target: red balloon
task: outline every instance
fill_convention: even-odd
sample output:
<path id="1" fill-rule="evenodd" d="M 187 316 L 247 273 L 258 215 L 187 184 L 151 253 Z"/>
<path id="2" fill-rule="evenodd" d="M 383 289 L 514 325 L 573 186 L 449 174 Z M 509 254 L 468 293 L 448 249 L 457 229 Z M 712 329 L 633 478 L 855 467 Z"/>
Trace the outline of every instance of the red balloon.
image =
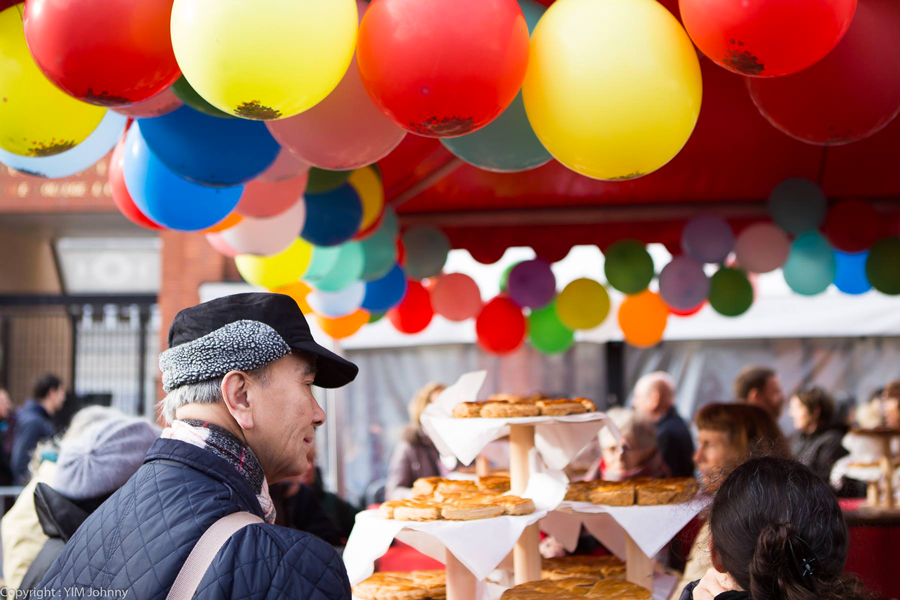
<path id="1" fill-rule="evenodd" d="M 832 50 L 845 33 L 853 18 L 858 0 L 679 0 L 680 13 L 687 32 L 703 54 L 721 66 L 738 74 L 756 77 L 776 77 L 798 72 L 818 62 Z"/>
<path id="2" fill-rule="evenodd" d="M 406 297 L 399 305 L 389 310 L 387 314 L 394 327 L 402 333 L 411 334 L 417 333 L 425 329 L 430 323 L 434 315 L 429 292 L 420 282 L 409 280 Z"/>
<path id="3" fill-rule="evenodd" d="M 881 222 L 876 211 L 869 203 L 859 200 L 849 200 L 838 203 L 831 207 L 827 214 L 823 227 L 823 232 L 834 247 L 839 250 L 849 253 L 857 253 L 868 249 L 879 239 L 881 232 Z"/>
<path id="4" fill-rule="evenodd" d="M 900 4 L 894 0 L 860 0 L 852 25 L 844 38 L 832 52 L 819 63 L 800 73 L 787 77 L 768 80 L 747 80 L 750 95 L 758 109 L 771 124 L 788 135 L 806 143 L 821 145 L 840 145 L 863 139 L 883 129 L 900 111 L 900 45 L 896 42 L 900 34 Z"/>
<path id="5" fill-rule="evenodd" d="M 398 125 L 420 135 L 432 137 L 455 137 L 470 133 L 486 125 L 501 114 L 511 103 L 520 89 L 527 68 L 529 36 L 526 22 L 516 0 L 455 0 L 448 2 L 413 0 L 380 0 L 371 4 L 360 26 L 357 50 L 357 60 L 363 84 L 376 105 Z"/>
<path id="6" fill-rule="evenodd" d="M 123 136 L 117 144 L 111 156 L 108 171 L 108 179 L 113 200 L 116 206 L 123 215 L 135 224 L 148 229 L 159 230 L 163 228 L 148 218 L 137 208 L 126 187 L 123 173 L 124 153 L 124 144 L 125 136 Z"/>
<path id="7" fill-rule="evenodd" d="M 524 340 L 527 332 L 527 322 L 520 308 L 507 298 L 502 296 L 498 296 L 487 303 L 482 310 L 476 321 L 476 331 L 478 343 L 482 349 L 491 354 L 505 354 L 513 351 L 520 347 Z"/>
<path id="8" fill-rule="evenodd" d="M 697 313 L 707 304 L 706 299 L 694 308 L 686 310 L 679 310 L 669 307 L 670 313 L 682 317 L 691 316 Z"/>
<path id="9" fill-rule="evenodd" d="M 168 88 L 181 75 L 173 52 L 170 34 L 172 0 L 111 1 L 107 0 L 27 0 L 24 12 L 24 33 L 30 51 L 39 67 L 50 80 L 74 97 L 96 105 L 113 107 L 133 104 L 144 101 Z"/>

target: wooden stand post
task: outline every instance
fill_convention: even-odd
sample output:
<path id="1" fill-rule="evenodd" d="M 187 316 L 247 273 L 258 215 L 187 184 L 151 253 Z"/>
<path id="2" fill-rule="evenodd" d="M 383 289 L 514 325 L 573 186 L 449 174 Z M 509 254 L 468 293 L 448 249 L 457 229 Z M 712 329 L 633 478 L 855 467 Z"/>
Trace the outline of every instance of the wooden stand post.
<path id="1" fill-rule="evenodd" d="M 448 550 L 446 552 L 446 584 L 447 600 L 473 600 L 476 596 L 476 580 L 474 575 Z"/>
<path id="2" fill-rule="evenodd" d="M 530 473 L 529 455 L 534 446 L 535 429 L 533 425 L 510 425 L 510 466 L 511 492 L 516 495 L 523 494 L 528 484 Z M 514 568 L 516 585 L 533 581 L 539 580 L 541 576 L 541 558 L 539 550 L 539 526 L 535 524 L 525 530 L 514 548 Z"/>
<path id="3" fill-rule="evenodd" d="M 482 454 L 479 454 L 476 458 L 476 475 L 479 477 L 484 477 L 490 475 L 490 463 L 486 457 Z"/>
<path id="4" fill-rule="evenodd" d="M 637 544 L 633 540 L 626 532 L 626 580 L 640 586 L 652 592 L 654 587 L 653 584 L 653 563 L 652 559 L 646 556 Z"/>

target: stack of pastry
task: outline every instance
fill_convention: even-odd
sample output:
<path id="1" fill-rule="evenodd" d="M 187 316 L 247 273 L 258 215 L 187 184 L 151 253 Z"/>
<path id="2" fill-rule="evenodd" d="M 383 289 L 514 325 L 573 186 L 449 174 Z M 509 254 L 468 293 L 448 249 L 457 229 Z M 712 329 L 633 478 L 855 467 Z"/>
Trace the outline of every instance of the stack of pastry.
<path id="1" fill-rule="evenodd" d="M 613 579 L 624 580 L 626 572 L 626 564 L 616 557 L 612 556 L 595 557 L 591 556 L 567 556 L 558 558 L 544 559 L 542 565 L 542 579 L 552 581 L 575 577 L 588 577 L 596 580 L 607 579 Z"/>
<path id="2" fill-rule="evenodd" d="M 697 481 L 692 478 L 677 478 L 661 479 L 641 478 L 618 482 L 597 481 L 570 483 L 565 500 L 575 502 L 591 502 L 598 505 L 617 506 L 638 506 L 676 504 L 690 501 L 696 494 L 699 487 Z"/>
<path id="3" fill-rule="evenodd" d="M 409 573 L 391 572 L 376 573 L 369 578 L 352 587 L 353 596 L 362 600 L 444 600 L 446 596 L 446 580 L 445 571 L 418 571 Z"/>
<path id="4" fill-rule="evenodd" d="M 596 407 L 592 401 L 586 398 L 547 398 L 540 396 L 519 396 L 507 394 L 495 394 L 485 402 L 464 402 L 457 405 L 453 411 L 453 416 L 459 418 L 502 418 L 552 416 L 563 416 L 596 411 Z"/>
<path id="5" fill-rule="evenodd" d="M 542 599 L 565 600 L 581 600 L 587 598 L 613 600 L 650 600 L 652 596 L 651 592 L 639 586 L 620 579 L 599 579 L 588 577 L 575 576 L 556 580 L 544 580 L 523 584 L 507 590 L 502 596 L 500 600 L 538 600 Z"/>
<path id="6" fill-rule="evenodd" d="M 510 489 L 509 478 L 500 476 L 481 477 L 478 481 L 444 479 L 439 477 L 422 478 L 413 483 L 413 499 L 384 502 L 379 508 L 382 518 L 407 521 L 458 520 L 471 520 L 497 517 L 507 515 L 517 516 L 534 513 L 535 506 L 532 500 L 503 494 Z"/>

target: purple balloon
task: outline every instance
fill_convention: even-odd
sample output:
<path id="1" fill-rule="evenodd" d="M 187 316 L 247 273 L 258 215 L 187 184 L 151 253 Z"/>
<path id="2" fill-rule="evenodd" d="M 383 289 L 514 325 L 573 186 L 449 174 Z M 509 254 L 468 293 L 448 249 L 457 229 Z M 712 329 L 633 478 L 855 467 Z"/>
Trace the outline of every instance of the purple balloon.
<path id="1" fill-rule="evenodd" d="M 682 248 L 686 254 L 701 263 L 723 263 L 734 247 L 734 234 L 728 223 L 721 217 L 709 214 L 704 214 L 693 218 L 687 224 L 682 233 Z"/>
<path id="2" fill-rule="evenodd" d="M 510 299 L 519 306 L 535 309 L 540 309 L 550 304 L 556 293 L 556 281 L 549 262 L 542 259 L 535 259 L 519 263 L 509 273 L 507 288 Z"/>
<path id="3" fill-rule="evenodd" d="M 694 309 L 707 299 L 710 288 L 710 280 L 706 275 L 701 264 L 689 257 L 683 256 L 677 256 L 661 271 L 659 278 L 659 284 L 660 294 L 664 302 L 670 307 L 676 310 L 686 311 Z"/>

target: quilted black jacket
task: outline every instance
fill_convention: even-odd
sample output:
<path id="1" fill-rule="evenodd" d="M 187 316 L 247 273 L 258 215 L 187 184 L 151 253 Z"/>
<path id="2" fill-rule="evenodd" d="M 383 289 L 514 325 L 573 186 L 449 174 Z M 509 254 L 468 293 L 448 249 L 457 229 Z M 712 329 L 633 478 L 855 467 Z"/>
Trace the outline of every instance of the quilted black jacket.
<path id="1" fill-rule="evenodd" d="M 39 589 L 55 590 L 55 597 L 79 595 L 85 597 L 115 590 L 127 592 L 116 596 L 134 600 L 164 600 L 186 558 L 205 530 L 221 517 L 240 510 L 263 516 L 251 486 L 228 463 L 207 451 L 180 441 L 159 439 L 152 445 L 144 464 L 128 482 L 97 509 L 76 532 L 40 584 Z M 348 577 L 340 557 L 330 545 L 312 535 L 272 525 L 258 524 L 243 528 L 218 553 L 195 594 L 195 600 L 252 599 L 351 600 Z"/>

